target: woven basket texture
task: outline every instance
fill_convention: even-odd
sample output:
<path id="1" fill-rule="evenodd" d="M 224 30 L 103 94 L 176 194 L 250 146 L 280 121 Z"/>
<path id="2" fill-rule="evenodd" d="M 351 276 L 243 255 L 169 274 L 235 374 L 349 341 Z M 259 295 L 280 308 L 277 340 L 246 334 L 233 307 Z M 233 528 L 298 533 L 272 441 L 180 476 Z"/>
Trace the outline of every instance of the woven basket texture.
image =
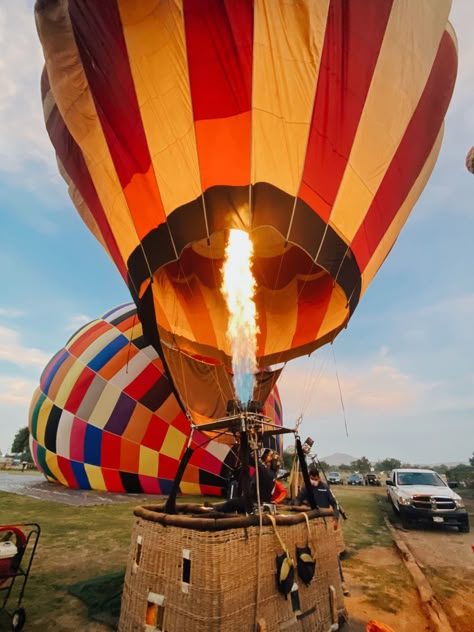
<path id="1" fill-rule="evenodd" d="M 276 556 L 282 553 L 282 547 L 267 516 L 263 516 L 263 525 L 241 526 L 214 531 L 192 528 L 193 519 L 188 520 L 191 526 L 166 525 L 166 517 L 152 510 L 136 508 L 135 518 L 123 592 L 119 632 L 151 632 L 157 630 L 171 632 L 253 632 L 257 621 L 266 632 L 287 631 L 328 632 L 333 621 L 330 597 L 330 586 L 335 587 L 336 607 L 339 612 L 343 611 L 343 595 L 337 560 L 338 552 L 335 532 L 332 527 L 332 520 L 321 517 L 310 517 L 311 547 L 317 562 L 315 576 L 309 586 L 304 585 L 295 572 L 300 608 L 294 611 L 291 596 L 285 597 L 278 591 L 276 581 Z M 308 545 L 308 527 L 301 512 L 296 523 L 290 524 L 278 524 L 281 518 L 277 516 L 277 531 L 294 560 L 296 552 L 294 548 Z M 159 615 L 147 619 L 147 607 L 152 599 L 160 601 Z"/>

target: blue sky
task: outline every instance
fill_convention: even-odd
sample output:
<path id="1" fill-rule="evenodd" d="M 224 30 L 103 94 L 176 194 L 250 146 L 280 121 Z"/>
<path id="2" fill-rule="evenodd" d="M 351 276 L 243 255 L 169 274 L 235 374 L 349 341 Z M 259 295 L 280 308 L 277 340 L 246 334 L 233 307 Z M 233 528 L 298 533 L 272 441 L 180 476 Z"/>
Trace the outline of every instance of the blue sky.
<path id="1" fill-rule="evenodd" d="M 360 303 L 348 327 L 331 346 L 287 365 L 280 385 L 286 425 L 293 427 L 297 418 L 302 416 L 301 435 L 313 437 L 320 458 L 337 451 L 375 459 L 393 457 L 412 463 L 467 461 L 474 451 L 474 247 L 474 177 L 464 168 L 465 155 L 474 142 L 474 3 L 470 0 L 454 0 L 451 18 L 459 39 L 459 73 L 454 95 L 447 117 L 444 145 L 432 176 L 390 255 Z M 9 450 L 16 431 L 27 424 L 29 403 L 44 365 L 77 328 L 131 298 L 128 291 L 111 261 L 83 224 L 68 197 L 66 187 L 57 172 L 54 153 L 44 128 L 39 87 L 42 57 L 34 25 L 32 2 L 17 0 L 0 6 L 0 299 L 0 450 Z M 336 366 L 344 405 L 344 416 L 336 375 Z"/>

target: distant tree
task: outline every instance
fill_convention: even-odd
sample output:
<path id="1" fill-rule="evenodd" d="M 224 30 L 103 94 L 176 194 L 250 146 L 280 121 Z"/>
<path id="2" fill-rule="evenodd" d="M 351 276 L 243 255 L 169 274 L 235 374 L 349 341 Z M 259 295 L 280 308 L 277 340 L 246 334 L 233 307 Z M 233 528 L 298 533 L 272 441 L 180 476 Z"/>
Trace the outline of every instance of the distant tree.
<path id="1" fill-rule="evenodd" d="M 371 468 L 371 464 L 367 457 L 364 456 L 361 458 L 351 462 L 351 468 L 354 470 L 361 472 L 369 472 Z"/>
<path id="2" fill-rule="evenodd" d="M 474 451 L 470 459 L 469 460 L 469 464 L 474 467 Z"/>
<path id="3" fill-rule="evenodd" d="M 333 466 L 329 465 L 327 462 L 323 461 L 315 461 L 315 465 L 321 470 L 325 472 L 332 471 L 334 470 Z"/>
<path id="4" fill-rule="evenodd" d="M 30 463 L 32 463 L 32 458 L 29 446 L 29 431 L 28 427 L 19 429 L 15 436 L 12 444 L 11 451 L 14 454 L 21 454 L 21 459 Z"/>
<path id="5" fill-rule="evenodd" d="M 432 468 L 431 469 L 439 474 L 445 474 L 448 469 L 448 467 L 444 464 L 440 465 L 432 466 Z"/>
<path id="6" fill-rule="evenodd" d="M 395 458 L 386 458 L 377 462 L 375 465 L 375 469 L 378 471 L 390 471 L 401 467 L 401 461 Z"/>
<path id="7" fill-rule="evenodd" d="M 352 469 L 351 465 L 345 464 L 341 464 L 335 469 L 338 469 L 340 471 L 351 471 Z"/>
<path id="8" fill-rule="evenodd" d="M 474 487 L 474 466 L 470 465 L 460 464 L 446 471 L 446 476 L 449 481 L 453 480 L 456 481 L 465 481 L 469 487 Z"/>
<path id="9" fill-rule="evenodd" d="M 290 450 L 286 449 L 283 451 L 282 458 L 282 467 L 285 469 L 289 470 L 292 468 L 294 457 L 294 452 L 293 450 L 289 451 Z"/>

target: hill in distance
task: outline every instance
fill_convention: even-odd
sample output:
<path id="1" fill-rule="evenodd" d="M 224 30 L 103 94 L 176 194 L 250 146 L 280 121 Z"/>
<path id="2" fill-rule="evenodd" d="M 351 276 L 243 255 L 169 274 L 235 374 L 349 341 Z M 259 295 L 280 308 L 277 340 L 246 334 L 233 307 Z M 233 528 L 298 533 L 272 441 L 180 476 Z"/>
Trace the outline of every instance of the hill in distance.
<path id="1" fill-rule="evenodd" d="M 352 456 L 345 453 L 334 453 L 328 456 L 322 457 L 321 456 L 320 460 L 325 462 L 329 465 L 334 466 L 345 464 L 343 465 L 350 465 L 351 462 L 357 460 L 357 457 Z"/>

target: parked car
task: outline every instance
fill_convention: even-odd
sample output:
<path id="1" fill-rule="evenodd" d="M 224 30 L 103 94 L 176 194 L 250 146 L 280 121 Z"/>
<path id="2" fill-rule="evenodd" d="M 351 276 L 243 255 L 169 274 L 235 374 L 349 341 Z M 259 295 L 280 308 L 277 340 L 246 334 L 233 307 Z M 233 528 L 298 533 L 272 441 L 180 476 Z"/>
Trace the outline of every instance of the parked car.
<path id="1" fill-rule="evenodd" d="M 365 483 L 366 485 L 379 486 L 381 485 L 381 482 L 379 478 L 376 474 L 373 473 L 369 473 L 365 475 Z"/>
<path id="2" fill-rule="evenodd" d="M 329 472 L 328 477 L 328 483 L 331 484 L 335 485 L 339 484 L 343 484 L 342 475 L 338 472 Z"/>
<path id="3" fill-rule="evenodd" d="M 402 525 L 407 526 L 412 522 L 422 522 L 434 524 L 443 524 L 457 526 L 459 531 L 468 533 L 470 529 L 469 517 L 461 497 L 449 487 L 447 483 L 434 471 L 422 469 L 401 469 L 393 470 L 390 478 L 387 482 L 387 494 L 396 514 L 399 515 Z"/>
<path id="4" fill-rule="evenodd" d="M 356 473 L 352 473 L 347 479 L 347 484 L 350 485 L 364 485 L 364 479 L 360 474 Z"/>

